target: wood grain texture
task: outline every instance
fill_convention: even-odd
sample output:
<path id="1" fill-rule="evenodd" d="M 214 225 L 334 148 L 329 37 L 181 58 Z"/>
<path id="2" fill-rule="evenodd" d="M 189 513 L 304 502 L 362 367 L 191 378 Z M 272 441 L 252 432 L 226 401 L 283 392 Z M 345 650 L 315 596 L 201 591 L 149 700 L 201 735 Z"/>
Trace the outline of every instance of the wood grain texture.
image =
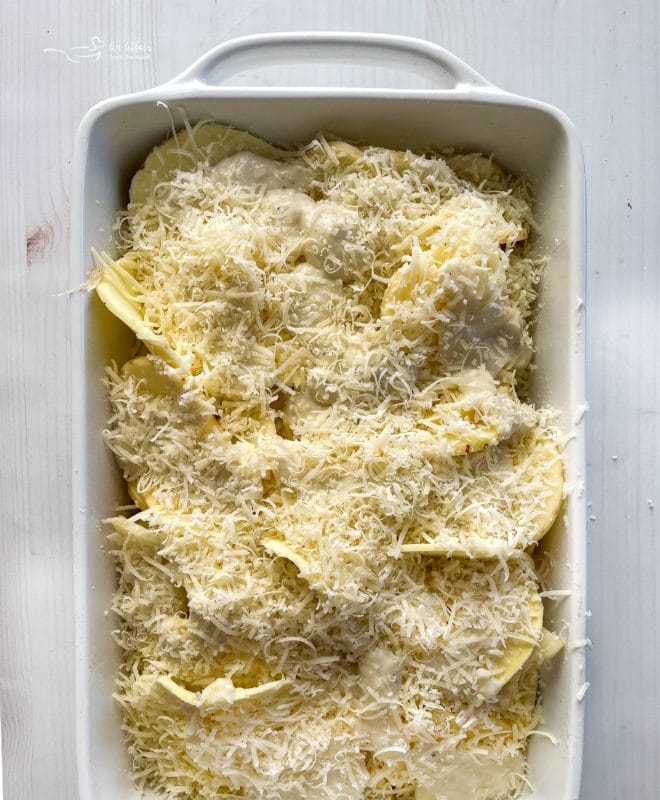
<path id="1" fill-rule="evenodd" d="M 67 297 L 57 295 L 67 288 L 70 163 L 75 129 L 85 110 L 104 97 L 148 87 L 172 77 L 213 44 L 235 36 L 265 31 L 331 29 L 384 31 L 426 37 L 448 47 L 499 86 L 559 105 L 573 118 L 584 144 L 588 198 L 588 429 L 589 567 L 590 635 L 595 644 L 589 656 L 583 800 L 625 798 L 656 800 L 660 783 L 660 648 L 657 620 L 660 603 L 658 515 L 660 511 L 658 343 L 660 296 L 660 200 L 658 195 L 660 18 L 655 0 L 621 3 L 610 0 L 388 0 L 282 1 L 89 0 L 82 11 L 61 0 L 6 4 L 0 35 L 0 61 L 3 86 L 0 163 L 6 186 L 0 198 L 4 249 L 0 319 L 0 424 L 4 456 L 0 462 L 0 697 L 5 800 L 72 800 L 75 796 L 73 692 L 73 637 L 70 520 L 70 370 Z M 374 80 L 375 72 L 342 70 L 337 78 L 351 83 Z"/>

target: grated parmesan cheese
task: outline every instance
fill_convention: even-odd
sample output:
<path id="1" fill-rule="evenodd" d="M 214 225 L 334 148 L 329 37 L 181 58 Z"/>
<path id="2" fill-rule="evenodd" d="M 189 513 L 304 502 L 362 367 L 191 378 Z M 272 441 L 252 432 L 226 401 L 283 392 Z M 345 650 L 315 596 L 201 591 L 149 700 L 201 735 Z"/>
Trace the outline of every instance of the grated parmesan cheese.
<path id="1" fill-rule="evenodd" d="M 527 256 L 527 234 L 535 227 L 525 186 L 479 155 L 426 156 L 318 139 L 295 151 L 284 151 L 250 135 L 208 122 L 188 129 L 154 150 L 132 182 L 129 205 L 115 226 L 121 257 L 96 256 L 98 296 L 143 342 L 144 353 L 106 374 L 112 414 L 104 438 L 123 470 L 138 513 L 109 519 L 119 582 L 113 604 L 124 661 L 117 683 L 135 784 L 170 798 L 324 799 L 490 800 L 517 795 L 524 783 L 526 742 L 539 717 L 536 706 L 539 665 L 561 649 L 561 639 L 544 629 L 539 579 L 528 551 L 551 527 L 563 499 L 563 464 L 553 412 L 521 402 L 532 353 L 530 326 L 542 263 Z"/>

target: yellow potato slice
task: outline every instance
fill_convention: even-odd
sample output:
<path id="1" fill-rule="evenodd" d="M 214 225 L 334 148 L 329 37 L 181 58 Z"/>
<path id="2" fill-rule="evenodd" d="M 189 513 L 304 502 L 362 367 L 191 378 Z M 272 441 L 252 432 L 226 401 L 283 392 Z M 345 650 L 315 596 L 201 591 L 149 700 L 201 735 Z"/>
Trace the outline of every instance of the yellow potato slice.
<path id="1" fill-rule="evenodd" d="M 193 692 L 179 685 L 168 676 L 160 676 L 155 683 L 171 697 L 175 699 L 185 706 L 208 712 L 250 700 L 264 701 L 283 689 L 291 686 L 291 680 L 283 679 L 268 682 L 255 687 L 245 688 L 235 687 L 231 680 L 224 678 L 218 678 L 201 691 Z"/>
<path id="2" fill-rule="evenodd" d="M 142 382 L 144 389 L 150 394 L 165 396 L 169 395 L 174 396 L 180 395 L 184 386 L 184 381 L 178 376 L 159 371 L 154 361 L 144 356 L 140 356 L 126 362 L 122 368 L 121 373 L 124 380 L 130 377 L 137 381 Z"/>
<path id="3" fill-rule="evenodd" d="M 135 256 L 128 255 L 114 261 L 106 253 L 99 254 L 94 250 L 93 255 L 97 269 L 101 269 L 101 277 L 95 288 L 97 294 L 108 310 L 130 328 L 152 353 L 174 368 L 181 368 L 186 365 L 179 355 L 172 349 L 164 336 L 156 333 L 145 323 L 143 305 L 139 298 L 141 291 L 140 286 L 134 276 L 136 265 Z"/>
<path id="4" fill-rule="evenodd" d="M 473 452 L 477 452 L 487 446 L 498 444 L 499 437 L 498 436 L 499 432 L 496 427 L 485 425 L 481 426 L 477 423 L 473 422 L 474 429 L 468 434 L 460 436 L 448 433 L 444 437 L 450 449 L 450 453 L 456 456 Z"/>
<path id="5" fill-rule="evenodd" d="M 141 546 L 150 547 L 158 547 L 161 543 L 162 539 L 160 534 L 147 526 L 139 523 L 130 518 L 119 516 L 104 521 L 111 524 L 115 532 L 109 538 L 113 544 L 119 544 L 130 538 L 134 542 Z"/>
<path id="6" fill-rule="evenodd" d="M 525 480 L 524 474 L 531 475 L 539 471 L 543 476 L 544 490 L 541 496 L 536 495 L 537 504 L 534 515 L 530 520 L 532 530 L 527 540 L 512 546 L 506 538 L 492 535 L 486 536 L 479 536 L 472 534 L 461 536 L 459 531 L 444 528 L 442 518 L 437 519 L 438 530 L 435 535 L 433 541 L 428 541 L 428 528 L 426 541 L 406 543 L 401 546 L 401 552 L 405 554 L 424 554 L 429 556 L 479 558 L 508 558 L 517 550 L 523 550 L 538 543 L 551 528 L 558 515 L 563 500 L 564 480 L 564 469 L 562 457 L 557 444 L 553 438 L 544 435 L 538 438 L 534 437 L 522 445 L 513 458 L 514 465 L 523 465 L 523 484 Z"/>
<path id="7" fill-rule="evenodd" d="M 454 749 L 439 754 L 436 768 L 416 781 L 415 800 L 467 800 L 500 800 L 517 797 L 524 784 L 526 744 L 527 731 L 533 730 L 538 672 L 534 664 L 530 663 L 518 675 L 515 686 L 511 685 L 512 697 L 506 700 L 507 711 L 502 712 L 503 705 L 498 701 L 486 715 L 476 711 L 474 719 L 465 728 L 457 725 L 455 715 L 450 712 L 433 710 L 431 715 L 440 732 L 449 725 L 454 734 L 462 733 L 464 737 Z M 502 754 L 501 747 L 506 745 L 506 753 Z M 436 738 L 442 739 L 441 733 Z"/>
<path id="8" fill-rule="evenodd" d="M 373 781 L 370 786 L 378 796 L 389 796 L 393 787 L 414 787 L 414 800 L 498 800 L 516 797 L 522 785 L 522 776 L 525 772 L 525 755 L 524 736 L 532 710 L 525 697 L 525 704 L 517 703 L 517 713 L 512 720 L 497 719 L 498 732 L 494 734 L 487 722 L 477 721 L 469 722 L 467 730 L 457 724 L 455 712 L 442 711 L 433 708 L 429 715 L 437 727 L 436 741 L 442 742 L 448 726 L 454 735 L 462 734 L 462 739 L 455 747 L 439 749 L 433 767 L 424 771 L 413 768 L 413 777 L 406 759 L 388 758 L 388 745 L 392 745 L 392 732 L 388 729 L 391 721 L 385 716 L 372 718 L 370 727 L 378 734 L 377 747 L 385 750 L 384 757 L 374 753 L 374 761 L 378 768 L 372 773 Z M 511 746 L 511 752 L 502 756 L 492 751 L 504 744 Z M 394 714 L 394 731 L 400 726 L 396 721 L 400 714 Z M 405 749 L 405 738 L 400 743 Z M 532 695 L 531 706 L 535 702 Z"/>
<path id="9" fill-rule="evenodd" d="M 424 248 L 429 250 L 437 262 L 442 263 L 453 257 L 468 258 L 479 255 L 480 262 L 483 258 L 491 271 L 503 268 L 506 263 L 500 245 L 510 246 L 525 236 L 517 224 L 501 216 L 499 227 L 490 231 L 477 226 L 468 230 L 461 226 L 457 226 L 457 217 L 464 211 L 472 211 L 477 217 L 484 207 L 484 201 L 474 195 L 467 194 L 452 198 L 445 202 L 436 214 L 426 219 L 422 227 L 413 234 Z"/>
<path id="10" fill-rule="evenodd" d="M 503 689 L 488 716 L 494 722 L 499 733 L 493 733 L 492 725 L 487 722 L 478 722 L 466 732 L 466 736 L 448 762 L 442 764 L 442 780 L 430 774 L 428 781 L 419 782 L 415 795 L 415 800 L 436 800 L 439 796 L 449 800 L 464 800 L 469 796 L 471 800 L 498 800 L 502 798 L 517 797 L 524 784 L 527 733 L 535 727 L 538 721 L 539 711 L 536 702 L 538 682 L 538 665 L 533 655 Z M 493 749 L 505 743 L 510 749 L 504 758 L 493 754 Z"/>
<path id="11" fill-rule="evenodd" d="M 263 541 L 264 548 L 273 555 L 287 559 L 297 567 L 301 577 L 307 581 L 312 587 L 316 585 L 320 576 L 313 572 L 311 565 L 307 560 L 288 545 L 280 540 L 272 538 L 268 538 Z"/>
<path id="12" fill-rule="evenodd" d="M 421 343 L 447 366 L 458 368 L 483 363 L 496 375 L 506 366 L 519 366 L 525 363 L 529 355 L 523 322 L 519 312 L 505 300 L 506 258 L 498 239 L 516 236 L 503 222 L 503 230 L 487 231 L 477 226 L 473 229 L 458 225 L 454 219 L 453 200 L 449 200 L 438 214 L 400 245 L 400 258 L 405 262 L 393 274 L 385 290 L 381 306 L 381 316 L 386 329 L 391 328 L 406 340 Z M 461 214 L 469 213 L 471 209 L 460 207 Z"/>
<path id="13" fill-rule="evenodd" d="M 131 378 L 141 386 L 141 390 L 148 394 L 176 399 L 181 403 L 183 414 L 193 422 L 196 430 L 195 435 L 201 438 L 211 435 L 220 428 L 213 406 L 201 397 L 199 393 L 191 393 L 184 396 L 186 385 L 182 376 L 161 371 L 156 360 L 141 356 L 125 362 L 121 370 L 121 376 L 124 380 Z M 137 480 L 127 481 L 127 489 L 130 497 L 142 511 L 159 505 L 153 492 L 139 490 Z"/>
<path id="14" fill-rule="evenodd" d="M 127 488 L 129 495 L 137 507 L 143 510 L 150 508 L 152 508 L 157 505 L 154 496 L 151 492 L 139 491 L 137 487 L 137 481 L 127 481 Z"/>
<path id="15" fill-rule="evenodd" d="M 329 157 L 334 164 L 345 168 L 349 168 L 357 161 L 362 158 L 363 152 L 361 148 L 340 140 L 332 140 L 328 141 L 321 138 L 313 141 L 310 147 L 305 148 L 305 154 L 308 159 L 317 157 L 323 160 Z"/>
<path id="16" fill-rule="evenodd" d="M 400 304 L 411 301 L 416 288 L 428 284 L 435 285 L 439 283 L 441 278 L 441 268 L 427 251 L 418 251 L 412 259 L 398 268 L 392 276 L 386 288 L 381 305 L 381 315 L 386 316 L 391 316 L 395 314 Z"/>
<path id="17" fill-rule="evenodd" d="M 558 635 L 543 627 L 541 639 L 539 645 L 541 657 L 543 661 L 547 662 L 553 659 L 564 647 L 564 642 Z"/>
<path id="18" fill-rule="evenodd" d="M 504 172 L 498 164 L 491 159 L 478 154 L 444 155 L 444 159 L 461 180 L 462 179 L 480 185 L 485 182 L 489 185 L 506 187 L 506 177 Z"/>
<path id="19" fill-rule="evenodd" d="M 169 677 L 159 677 L 156 682 L 157 686 L 164 690 L 167 695 L 179 701 L 185 706 L 198 707 L 199 703 L 199 698 L 198 693 L 190 691 L 176 683 Z"/>
<path id="20" fill-rule="evenodd" d="M 493 669 L 481 682 L 481 691 L 488 698 L 495 698 L 502 687 L 508 683 L 526 664 L 538 646 L 542 638 L 543 626 L 543 605 L 539 593 L 535 591 L 529 595 L 528 608 L 532 631 L 535 639 L 531 641 L 511 636 L 506 642 L 502 653 L 494 660 Z"/>
<path id="21" fill-rule="evenodd" d="M 141 383 L 143 390 L 150 394 L 160 396 L 167 396 L 178 398 L 182 405 L 184 413 L 193 417 L 199 426 L 199 434 L 202 438 L 218 428 L 218 422 L 214 415 L 215 411 L 214 407 L 197 393 L 192 393 L 183 398 L 185 390 L 185 381 L 181 376 L 161 371 L 154 360 L 144 357 L 137 357 L 126 362 L 122 367 L 121 374 L 124 379 L 131 378 Z"/>
<path id="22" fill-rule="evenodd" d="M 510 432 L 505 426 L 497 424 L 486 416 L 479 407 L 471 404 L 468 397 L 466 402 L 445 403 L 435 408 L 421 420 L 422 426 L 437 432 L 448 447 L 450 454 L 457 456 L 477 452 L 487 446 L 497 445 L 503 438 L 508 438 Z M 463 429 L 460 433 L 456 430 L 458 426 L 454 423 L 448 430 L 443 418 L 453 417 L 453 421 L 460 419 Z"/>
<path id="23" fill-rule="evenodd" d="M 333 140 L 328 142 L 328 146 L 338 160 L 341 166 L 347 167 L 352 165 L 363 157 L 364 153 L 364 148 L 339 140 Z M 387 153 L 395 170 L 401 173 L 411 168 L 412 163 L 417 157 L 409 152 L 397 150 L 388 150 Z M 366 170 L 370 169 L 368 165 L 365 161 L 364 168 Z"/>
<path id="24" fill-rule="evenodd" d="M 461 546 L 455 536 L 444 534 L 438 534 L 433 542 L 403 544 L 400 549 L 401 554 L 417 554 L 440 557 L 454 557 L 472 559 L 483 559 L 506 558 L 511 552 L 506 542 L 491 538 L 476 542 L 468 547 Z"/>
<path id="25" fill-rule="evenodd" d="M 536 529 L 535 542 L 540 541 L 548 532 L 557 518 L 563 501 L 564 493 L 564 465 L 562 456 L 556 441 L 548 437 L 544 437 L 527 455 L 529 468 L 535 469 L 542 465 L 544 470 L 546 489 L 546 494 L 543 504 L 539 508 L 534 520 Z"/>
<path id="26" fill-rule="evenodd" d="M 170 179 L 178 170 L 193 171 L 201 161 L 206 160 L 212 165 L 223 159 L 243 151 L 249 151 L 255 154 L 274 159 L 286 156 L 286 151 L 277 148 L 260 138 L 249 133 L 211 122 L 196 125 L 191 132 L 183 130 L 153 149 L 146 158 L 144 165 L 135 175 L 131 183 L 129 195 L 131 204 L 143 204 L 149 199 L 155 186 Z"/>
<path id="27" fill-rule="evenodd" d="M 529 432 L 537 424 L 538 416 L 534 408 L 520 402 L 513 392 L 502 386 L 484 369 L 463 370 L 455 379 L 444 380 L 440 391 L 448 399 L 435 404 L 424 413 L 420 421 L 421 426 L 435 433 L 447 444 L 450 454 L 458 456 L 477 452 L 488 446 L 494 446 L 514 435 Z"/>

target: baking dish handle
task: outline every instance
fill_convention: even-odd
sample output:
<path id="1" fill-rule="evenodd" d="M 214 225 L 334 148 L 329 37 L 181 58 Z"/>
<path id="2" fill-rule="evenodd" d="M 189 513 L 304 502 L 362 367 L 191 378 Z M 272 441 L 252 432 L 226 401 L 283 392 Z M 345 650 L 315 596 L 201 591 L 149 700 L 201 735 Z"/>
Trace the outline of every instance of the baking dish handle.
<path id="1" fill-rule="evenodd" d="M 454 91 L 475 88 L 494 88 L 486 79 L 450 52 L 439 46 L 421 39 L 385 34 L 337 32 L 305 32 L 262 34 L 237 38 L 221 44 L 209 51 L 169 83 L 214 86 L 225 82 L 238 72 L 259 67 L 288 64 L 293 62 L 316 63 L 366 64 L 399 68 L 420 74 L 430 79 L 439 90 Z"/>

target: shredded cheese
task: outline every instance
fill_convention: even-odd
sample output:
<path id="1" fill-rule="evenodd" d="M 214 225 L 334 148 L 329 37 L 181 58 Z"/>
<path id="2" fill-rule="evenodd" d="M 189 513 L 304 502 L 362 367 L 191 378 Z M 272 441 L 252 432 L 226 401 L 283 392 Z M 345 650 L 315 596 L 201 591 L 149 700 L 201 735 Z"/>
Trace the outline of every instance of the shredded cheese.
<path id="1" fill-rule="evenodd" d="M 525 186 L 479 155 L 426 156 L 318 139 L 295 151 L 283 151 L 250 135 L 208 122 L 188 129 L 154 150 L 132 182 L 129 205 L 115 226 L 121 257 L 97 256 L 96 290 L 109 309 L 134 331 L 146 350 L 121 367 L 109 366 L 106 382 L 113 414 L 103 437 L 123 470 L 138 513 L 109 520 L 120 582 L 113 604 L 124 661 L 117 684 L 135 783 L 170 798 L 337 799 L 491 800 L 515 795 L 523 787 L 527 738 L 538 720 L 536 701 L 539 664 L 559 651 L 562 641 L 544 629 L 538 576 L 527 550 L 550 529 L 563 498 L 563 466 L 552 412 L 520 401 L 532 353 L 530 326 L 542 263 L 527 256 L 527 234 L 535 227 Z"/>

